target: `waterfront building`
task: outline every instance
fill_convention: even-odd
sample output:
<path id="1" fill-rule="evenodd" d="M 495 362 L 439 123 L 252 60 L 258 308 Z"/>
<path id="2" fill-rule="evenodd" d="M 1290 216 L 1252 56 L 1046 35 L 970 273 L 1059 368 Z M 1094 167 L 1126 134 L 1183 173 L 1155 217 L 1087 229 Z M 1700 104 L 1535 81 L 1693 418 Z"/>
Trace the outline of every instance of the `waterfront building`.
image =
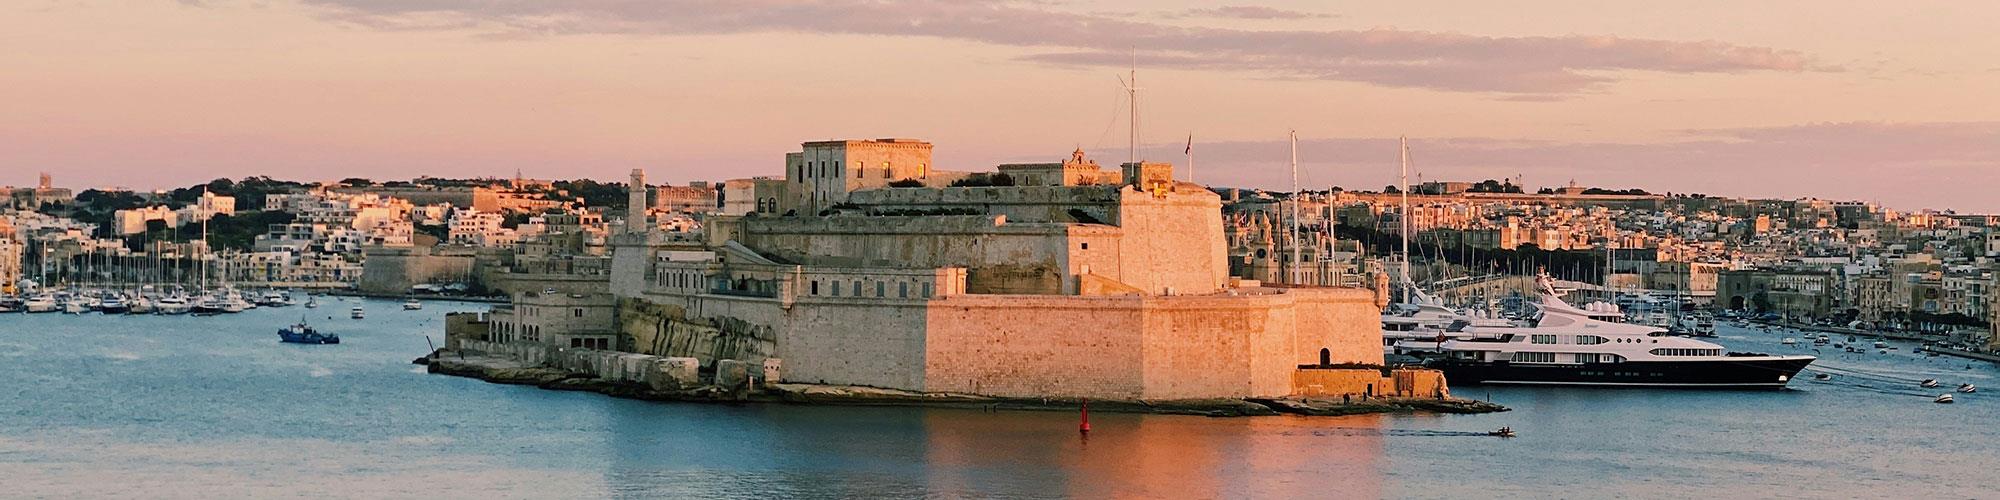
<path id="1" fill-rule="evenodd" d="M 617 326 L 617 299 L 609 294 L 553 293 L 530 291 L 514 295 L 509 305 L 493 308 L 488 318 L 488 337 L 480 339 L 501 342 L 537 343 L 555 347 L 561 347 L 606 350 L 619 348 Z"/>
<path id="2" fill-rule="evenodd" d="M 24 261 L 26 254 L 25 241 L 13 224 L 14 216 L 10 213 L 0 213 L 0 295 L 10 295 L 18 293 L 23 274 Z"/>

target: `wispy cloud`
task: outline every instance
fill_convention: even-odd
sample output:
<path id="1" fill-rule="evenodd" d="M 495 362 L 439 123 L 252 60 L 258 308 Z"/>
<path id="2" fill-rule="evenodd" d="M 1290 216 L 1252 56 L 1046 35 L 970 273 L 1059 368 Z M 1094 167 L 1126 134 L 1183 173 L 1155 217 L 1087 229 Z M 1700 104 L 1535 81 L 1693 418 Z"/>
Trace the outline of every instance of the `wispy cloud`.
<path id="1" fill-rule="evenodd" d="M 1195 8 L 1176 12 L 1166 13 L 1166 17 L 1196 17 L 1250 19 L 1320 19 L 1337 17 L 1332 14 L 1291 10 L 1264 6 L 1246 5 L 1236 5 L 1208 8 Z"/>
<path id="2" fill-rule="evenodd" d="M 1677 41 L 1598 36 L 1497 37 L 1386 28 L 1362 30 L 1254 30 L 1225 27 L 1194 27 L 1139 20 L 1140 16 L 1063 12 L 1039 3 L 962 0 L 829 0 L 810 2 L 771 0 L 575 0 L 559 2 L 528 0 L 304 0 L 337 20 L 378 29 L 485 30 L 500 36 L 586 34 L 676 35 L 781 32 L 941 38 L 1031 49 L 1022 59 L 1049 64 L 1122 67 L 1136 56 L 1148 66 L 1246 72 L 1282 78 L 1303 78 L 1454 91 L 1557 96 L 1579 93 L 1617 81 L 1631 71 L 1707 73 L 1834 71 L 1801 52 L 1712 41 Z M 1236 6 L 1200 10 L 1209 17 L 1285 17 L 1311 14 L 1264 7 Z"/>

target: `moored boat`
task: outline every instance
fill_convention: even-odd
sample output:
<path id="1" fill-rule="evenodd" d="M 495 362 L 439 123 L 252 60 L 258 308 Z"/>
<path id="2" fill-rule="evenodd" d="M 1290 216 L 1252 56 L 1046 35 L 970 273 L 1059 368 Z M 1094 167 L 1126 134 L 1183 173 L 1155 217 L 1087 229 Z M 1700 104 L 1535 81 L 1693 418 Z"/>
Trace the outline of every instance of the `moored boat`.
<path id="1" fill-rule="evenodd" d="M 279 329 L 278 333 L 282 342 L 291 343 L 314 344 L 340 344 L 340 337 L 336 334 L 319 332 L 308 324 L 302 322 Z"/>
<path id="2" fill-rule="evenodd" d="M 1443 342 L 1439 349 L 1446 356 L 1430 363 L 1454 383 L 1639 387 L 1710 388 L 1781 388 L 1817 358 L 1810 356 L 1790 356 L 1726 351 L 1723 346 L 1696 339 L 1666 335 L 1666 329 L 1652 326 L 1601 321 L 1562 300 L 1545 274 L 1538 279 L 1542 289 L 1541 302 L 1530 326 L 1486 330 L 1476 327 L 1467 328 L 1468 337 Z"/>
<path id="3" fill-rule="evenodd" d="M 424 307 L 421 302 L 414 298 L 411 298 L 402 303 L 402 308 L 405 310 L 420 310 Z"/>
<path id="4" fill-rule="evenodd" d="M 363 319 L 365 316 L 365 310 L 361 307 L 357 306 L 350 309 L 350 318 L 355 319 Z"/>
<path id="5" fill-rule="evenodd" d="M 62 307 L 53 295 L 44 294 L 40 294 L 24 300 L 23 305 L 23 310 L 28 313 L 41 313 L 56 312 Z"/>

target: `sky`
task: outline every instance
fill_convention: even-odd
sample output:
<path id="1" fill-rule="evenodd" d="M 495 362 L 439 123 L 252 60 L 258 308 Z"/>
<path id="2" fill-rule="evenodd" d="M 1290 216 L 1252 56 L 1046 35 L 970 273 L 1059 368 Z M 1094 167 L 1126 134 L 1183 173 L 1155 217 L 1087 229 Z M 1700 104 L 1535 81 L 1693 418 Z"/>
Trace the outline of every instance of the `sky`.
<path id="1" fill-rule="evenodd" d="M 1241 2 L 891 0 L 10 0 L 0 10 L 0 185 L 31 185 L 44 170 L 65 186 L 155 189 L 252 174 L 299 180 L 476 176 L 622 179 L 631 168 L 644 168 L 656 184 L 782 174 L 782 155 L 811 140 L 904 137 L 934 142 L 937 168 L 980 171 L 1005 162 L 1057 161 L 1079 146 L 1109 166 L 1127 158 L 1126 94 L 1118 77 L 1137 70 L 1143 157 L 1176 163 L 1182 177 L 1213 185 L 1290 189 L 1288 132 L 1297 131 L 1301 181 L 1309 188 L 1379 189 L 1396 181 L 1397 137 L 1409 136 L 1414 169 L 1425 180 L 1521 179 L 1529 188 L 1569 184 L 1708 195 L 1877 201 L 1894 208 L 2000 213 L 2000 44 L 2000 2 L 1820 0 L 1613 2 L 1571 0 L 1347 2 L 1270 0 Z M 1182 155 L 1191 134 L 1195 161 L 1191 174 Z"/>

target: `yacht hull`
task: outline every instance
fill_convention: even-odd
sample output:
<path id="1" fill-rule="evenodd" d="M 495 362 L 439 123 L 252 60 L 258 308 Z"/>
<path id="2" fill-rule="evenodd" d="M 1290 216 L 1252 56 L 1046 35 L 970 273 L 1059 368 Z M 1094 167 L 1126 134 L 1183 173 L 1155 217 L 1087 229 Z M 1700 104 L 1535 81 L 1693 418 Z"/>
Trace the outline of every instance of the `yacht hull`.
<path id="1" fill-rule="evenodd" d="M 1619 363 L 1553 364 L 1441 360 L 1430 365 L 1443 371 L 1451 384 L 1535 385 L 1731 389 L 1781 389 L 1815 359 L 1808 357 L 1724 357 L 1712 360 L 1692 361 L 1636 361 Z"/>

